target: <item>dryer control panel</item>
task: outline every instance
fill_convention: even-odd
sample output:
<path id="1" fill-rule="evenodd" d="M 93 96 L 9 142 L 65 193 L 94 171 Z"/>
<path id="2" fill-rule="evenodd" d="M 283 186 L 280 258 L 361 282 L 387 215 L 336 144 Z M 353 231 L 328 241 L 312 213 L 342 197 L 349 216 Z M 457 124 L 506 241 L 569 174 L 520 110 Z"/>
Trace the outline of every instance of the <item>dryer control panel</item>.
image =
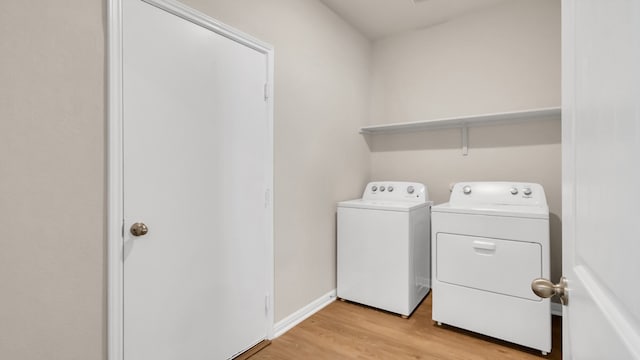
<path id="1" fill-rule="evenodd" d="M 428 192 L 426 187 L 423 183 L 391 181 L 373 181 L 366 185 L 362 198 L 364 200 L 404 201 L 410 201 L 420 203 L 428 202 Z"/>
<path id="2" fill-rule="evenodd" d="M 461 182 L 455 184 L 452 189 L 450 200 L 451 206 L 488 205 L 506 205 L 529 206 L 547 206 L 546 198 L 544 190 L 540 184 L 534 183 L 508 182 Z"/>

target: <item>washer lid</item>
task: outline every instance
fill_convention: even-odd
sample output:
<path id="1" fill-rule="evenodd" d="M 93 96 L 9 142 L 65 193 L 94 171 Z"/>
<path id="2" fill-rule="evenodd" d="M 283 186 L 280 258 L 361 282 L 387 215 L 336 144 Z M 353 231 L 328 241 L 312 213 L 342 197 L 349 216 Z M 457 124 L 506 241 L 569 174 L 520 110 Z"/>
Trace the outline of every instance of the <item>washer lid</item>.
<path id="1" fill-rule="evenodd" d="M 528 218 L 549 219 L 549 211 L 547 206 L 506 205 L 502 204 L 494 204 L 482 206 L 467 207 L 453 206 L 449 202 L 431 207 L 433 212 L 465 214 L 511 217 Z"/>
<path id="2" fill-rule="evenodd" d="M 357 199 L 339 202 L 336 206 L 346 208 L 354 208 L 374 210 L 398 211 L 407 212 L 419 208 L 429 206 L 431 202 L 426 202 L 419 203 L 407 201 L 395 201 L 373 200 Z"/>

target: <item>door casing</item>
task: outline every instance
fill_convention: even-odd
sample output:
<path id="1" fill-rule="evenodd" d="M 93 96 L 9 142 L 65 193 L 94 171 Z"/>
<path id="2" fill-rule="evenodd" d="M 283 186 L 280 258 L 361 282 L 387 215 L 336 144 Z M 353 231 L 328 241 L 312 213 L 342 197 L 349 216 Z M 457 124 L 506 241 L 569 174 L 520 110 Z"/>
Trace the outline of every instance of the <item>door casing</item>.
<path id="1" fill-rule="evenodd" d="M 122 0 L 108 0 L 108 83 L 107 132 L 108 136 L 107 183 L 107 253 L 108 257 L 107 288 L 108 293 L 107 324 L 108 360 L 123 360 L 123 250 L 124 228 L 123 201 L 124 197 L 123 186 L 123 75 L 122 52 L 123 44 L 122 33 Z M 269 294 L 267 321 L 269 325 L 266 335 L 268 339 L 273 338 L 273 321 L 274 317 L 273 304 L 274 282 L 273 207 L 273 97 L 274 51 L 272 46 L 216 20 L 198 11 L 172 0 L 140 0 L 230 39 L 264 54 L 267 59 L 267 86 L 265 90 L 268 112 L 267 118 L 269 131 L 267 161 L 271 166 L 267 166 L 268 188 L 266 196 L 268 221 L 266 238 L 267 258 L 267 266 L 264 270 L 267 274 Z"/>

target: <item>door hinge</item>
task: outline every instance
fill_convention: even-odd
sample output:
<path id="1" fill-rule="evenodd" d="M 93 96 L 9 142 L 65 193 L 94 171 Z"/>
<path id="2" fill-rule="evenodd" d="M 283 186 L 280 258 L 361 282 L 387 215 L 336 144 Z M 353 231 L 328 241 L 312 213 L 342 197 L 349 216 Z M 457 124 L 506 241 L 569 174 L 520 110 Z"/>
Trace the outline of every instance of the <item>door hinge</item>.
<path id="1" fill-rule="evenodd" d="M 264 100 L 267 101 L 270 97 L 269 85 L 270 84 L 266 83 L 264 85 Z"/>
<path id="2" fill-rule="evenodd" d="M 270 205 L 270 200 L 271 196 L 270 189 L 266 189 L 265 192 L 265 208 L 268 208 Z"/>

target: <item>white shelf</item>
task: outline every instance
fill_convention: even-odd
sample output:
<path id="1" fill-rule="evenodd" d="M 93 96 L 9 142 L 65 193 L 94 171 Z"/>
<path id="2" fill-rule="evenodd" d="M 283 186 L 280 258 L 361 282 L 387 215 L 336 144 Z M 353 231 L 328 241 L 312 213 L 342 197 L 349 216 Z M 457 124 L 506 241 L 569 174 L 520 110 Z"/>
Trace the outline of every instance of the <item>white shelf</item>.
<path id="1" fill-rule="evenodd" d="M 473 126 L 505 124 L 527 121 L 540 120 L 556 117 L 560 119 L 561 111 L 561 107 L 554 107 L 552 108 L 543 108 L 520 111 L 489 114 L 457 117 L 402 123 L 397 123 L 382 125 L 367 126 L 360 129 L 360 134 L 376 134 L 395 133 L 450 128 L 465 128 Z"/>

